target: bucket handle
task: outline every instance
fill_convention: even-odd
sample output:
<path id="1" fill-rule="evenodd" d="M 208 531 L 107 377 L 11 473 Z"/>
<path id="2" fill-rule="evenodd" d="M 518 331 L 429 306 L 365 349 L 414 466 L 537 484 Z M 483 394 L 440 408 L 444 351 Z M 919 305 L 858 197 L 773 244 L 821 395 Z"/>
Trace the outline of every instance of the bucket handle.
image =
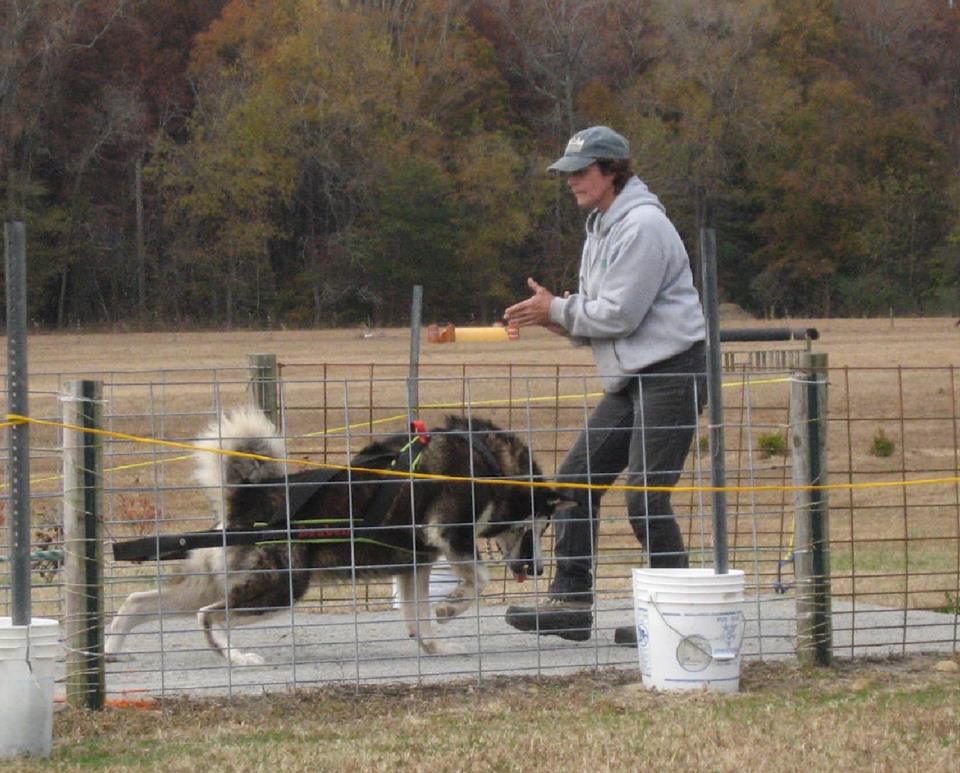
<path id="1" fill-rule="evenodd" d="M 721 662 L 728 662 L 736 659 L 741 653 L 745 636 L 746 624 L 746 616 L 742 609 L 737 610 L 741 626 L 741 631 L 738 644 L 735 650 L 722 650 L 715 652 L 703 653 L 712 659 Z M 671 625 L 660 610 L 655 597 L 655 591 L 650 590 L 649 593 L 650 600 L 664 624 L 677 636 L 681 639 L 687 639 L 688 637 Z"/>
<path id="2" fill-rule="evenodd" d="M 721 662 L 725 662 L 734 660 L 739 656 L 742 645 L 743 636 L 741 634 L 741 645 L 735 650 L 724 650 L 716 651 L 711 654 L 712 659 Z"/>

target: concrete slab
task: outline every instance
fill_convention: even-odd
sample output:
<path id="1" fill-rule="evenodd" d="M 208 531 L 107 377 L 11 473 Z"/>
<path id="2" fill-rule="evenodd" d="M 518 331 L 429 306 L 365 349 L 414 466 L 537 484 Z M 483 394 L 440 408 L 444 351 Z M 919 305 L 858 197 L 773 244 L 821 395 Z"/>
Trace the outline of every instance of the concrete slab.
<path id="1" fill-rule="evenodd" d="M 193 618 L 175 618 L 139 629 L 129 638 L 127 659 L 107 666 L 108 694 L 192 695 L 199 696 L 256 694 L 331 684 L 433 683 L 455 681 L 477 682 L 497 676 L 554 675 L 594 669 L 638 669 L 637 650 L 613 644 L 613 631 L 617 626 L 633 624 L 632 599 L 606 599 L 598 603 L 595 634 L 588 642 L 578 643 L 518 632 L 504 624 L 504 606 L 482 606 L 438 629 L 444 643 L 457 654 L 424 655 L 407 636 L 398 612 L 389 611 L 354 614 L 321 614 L 297 609 L 232 630 L 233 641 L 241 648 L 259 653 L 269 661 L 265 666 L 231 667 L 209 649 Z M 897 655 L 935 651 L 951 652 L 958 650 L 959 621 L 955 615 L 899 610 L 837 602 L 833 614 L 835 652 L 838 657 Z M 794 657 L 794 599 L 789 596 L 752 598 L 743 605 L 747 626 L 741 654 L 747 659 L 781 659 Z"/>

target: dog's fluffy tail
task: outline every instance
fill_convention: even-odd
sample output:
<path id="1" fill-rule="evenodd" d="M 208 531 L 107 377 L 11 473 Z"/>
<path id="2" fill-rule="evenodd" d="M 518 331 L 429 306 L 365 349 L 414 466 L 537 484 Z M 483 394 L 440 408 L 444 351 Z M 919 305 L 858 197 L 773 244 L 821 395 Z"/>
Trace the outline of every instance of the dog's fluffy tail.
<path id="1" fill-rule="evenodd" d="M 257 407 L 247 406 L 223 414 L 203 431 L 198 442 L 196 477 L 210 498 L 222 524 L 225 517 L 225 494 L 228 488 L 239 483 L 255 483 L 263 480 L 280 477 L 284 474 L 284 465 L 280 460 L 285 458 L 285 446 L 272 422 Z"/>

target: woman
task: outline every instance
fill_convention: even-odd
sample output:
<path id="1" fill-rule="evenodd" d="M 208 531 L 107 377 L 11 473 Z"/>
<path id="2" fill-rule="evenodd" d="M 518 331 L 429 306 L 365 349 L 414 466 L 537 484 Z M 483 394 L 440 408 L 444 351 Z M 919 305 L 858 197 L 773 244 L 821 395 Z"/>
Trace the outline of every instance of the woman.
<path id="1" fill-rule="evenodd" d="M 606 126 L 594 126 L 572 136 L 564 153 L 548 170 L 564 174 L 579 207 L 589 212 L 580 268 L 578 293 L 556 296 L 532 279 L 527 280 L 533 296 L 508 308 L 504 316 L 510 326 L 541 325 L 579 345 L 590 345 L 605 390 L 585 429 L 557 471 L 559 482 L 610 484 L 626 469 L 628 486 L 671 487 L 678 481 L 693 438 L 705 391 L 705 322 L 686 251 L 661 202 L 631 170 L 629 144 L 621 135 Z M 569 489 L 579 504 L 555 515 L 555 571 L 546 600 L 536 606 L 509 606 L 506 621 L 516 629 L 583 642 L 590 638 L 593 622 L 593 569 L 597 543 L 597 514 L 603 490 Z M 689 564 L 681 532 L 672 510 L 669 491 L 627 491 L 627 508 L 633 531 L 649 553 L 652 567 L 685 567 Z M 616 641 L 635 644 L 633 627 L 617 628 Z"/>

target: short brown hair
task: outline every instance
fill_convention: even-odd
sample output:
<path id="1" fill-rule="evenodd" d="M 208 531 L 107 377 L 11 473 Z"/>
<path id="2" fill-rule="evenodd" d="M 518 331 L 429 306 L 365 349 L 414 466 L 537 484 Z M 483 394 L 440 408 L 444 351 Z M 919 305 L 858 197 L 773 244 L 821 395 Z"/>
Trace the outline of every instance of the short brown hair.
<path id="1" fill-rule="evenodd" d="M 606 175 L 613 175 L 614 179 L 613 183 L 615 192 L 619 194 L 628 181 L 634 174 L 631 167 L 631 163 L 629 159 L 597 159 L 595 163 L 602 173 Z"/>

